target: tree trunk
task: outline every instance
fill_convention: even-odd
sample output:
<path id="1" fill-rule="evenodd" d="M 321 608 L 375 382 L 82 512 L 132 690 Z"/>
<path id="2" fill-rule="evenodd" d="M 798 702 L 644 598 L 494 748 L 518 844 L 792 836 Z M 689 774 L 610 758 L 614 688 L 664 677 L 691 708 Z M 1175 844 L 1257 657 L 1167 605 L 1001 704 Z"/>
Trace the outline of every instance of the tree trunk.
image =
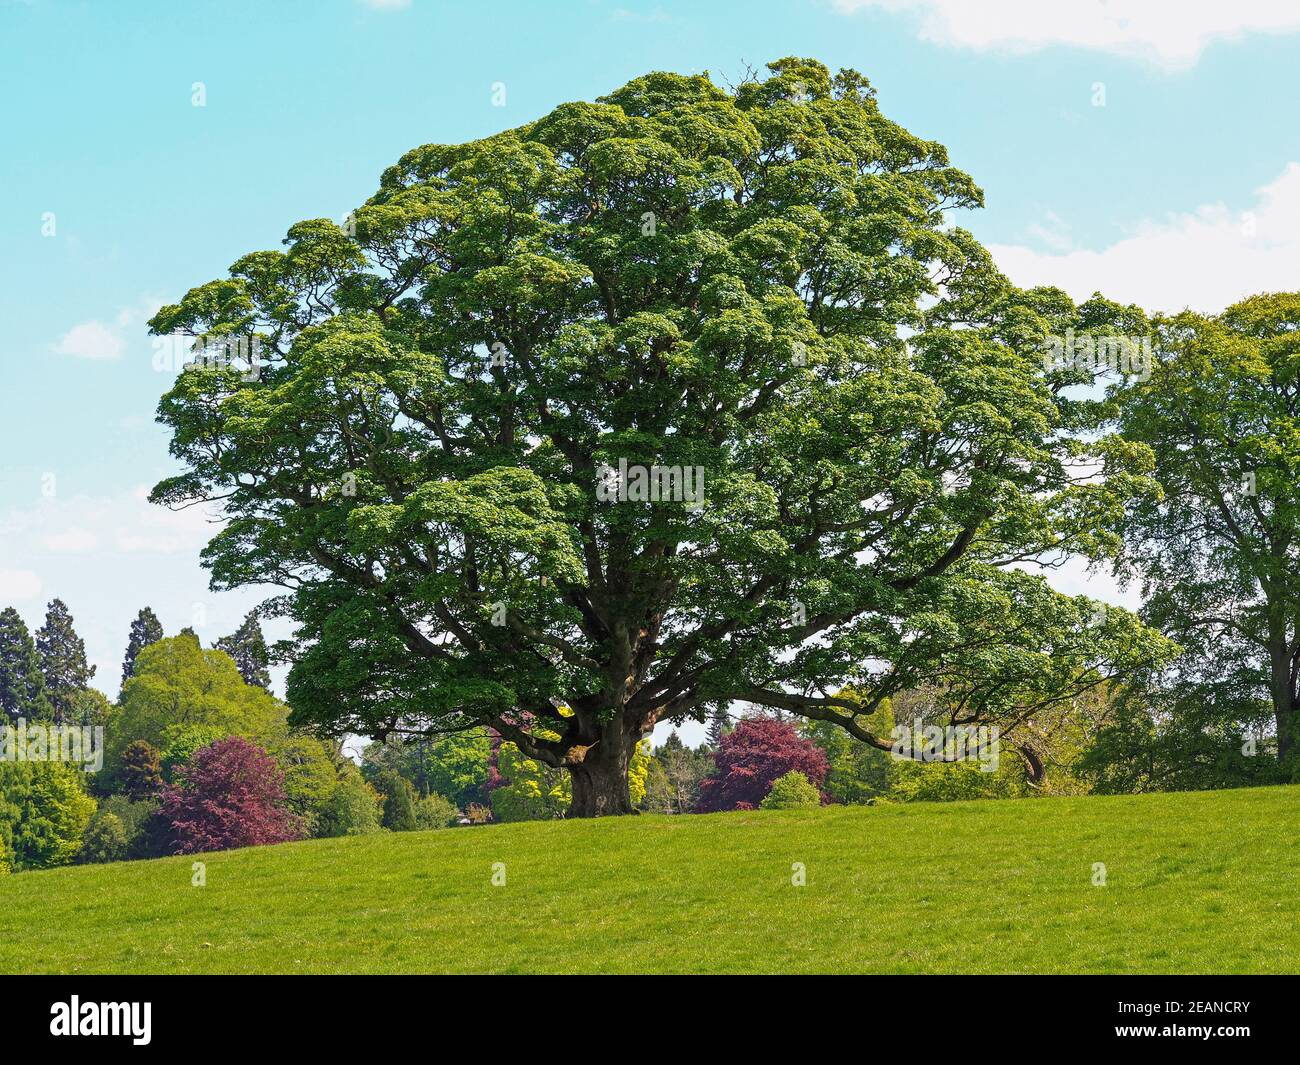
<path id="1" fill-rule="evenodd" d="M 590 748 L 582 762 L 569 766 L 571 776 L 572 798 L 567 817 L 580 818 L 630 814 L 635 812 L 630 801 L 627 776 L 630 757 L 636 741 L 629 742 L 618 733 L 622 731 L 616 728 L 606 728 L 606 737 Z"/>
<path id="2" fill-rule="evenodd" d="M 1286 623 L 1278 611 L 1272 611 L 1269 620 L 1269 653 L 1270 665 L 1269 692 L 1273 698 L 1273 717 L 1278 727 L 1278 761 L 1284 767 L 1290 761 L 1295 748 L 1296 717 L 1295 690 L 1291 683 L 1291 647 L 1287 635 Z"/>
<path id="3" fill-rule="evenodd" d="M 1271 675 L 1270 689 L 1274 710 L 1278 741 L 1278 762 L 1285 766 L 1290 760 L 1295 749 L 1297 720 L 1296 715 L 1295 696 L 1291 680 L 1289 647 L 1285 639 L 1285 629 L 1283 635 L 1270 641 Z"/>

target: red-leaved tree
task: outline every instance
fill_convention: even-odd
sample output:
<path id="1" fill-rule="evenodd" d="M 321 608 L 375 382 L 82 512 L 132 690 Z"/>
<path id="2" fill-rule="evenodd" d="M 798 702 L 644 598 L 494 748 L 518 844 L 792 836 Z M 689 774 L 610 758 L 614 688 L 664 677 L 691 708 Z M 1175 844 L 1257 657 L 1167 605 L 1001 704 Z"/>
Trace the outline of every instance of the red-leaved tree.
<path id="1" fill-rule="evenodd" d="M 302 838 L 304 832 L 301 820 L 286 808 L 282 773 L 267 751 L 242 737 L 228 737 L 195 751 L 176 784 L 163 788 L 160 814 L 171 827 L 173 853 L 186 854 L 282 842 Z"/>
<path id="2" fill-rule="evenodd" d="M 791 724 L 770 718 L 741 719 L 733 731 L 722 738 L 715 756 L 715 771 L 701 782 L 697 808 L 700 813 L 755 808 L 766 796 L 777 779 L 793 769 L 804 773 L 812 784 L 820 789 L 828 770 L 825 753 L 814 743 L 799 736 Z"/>

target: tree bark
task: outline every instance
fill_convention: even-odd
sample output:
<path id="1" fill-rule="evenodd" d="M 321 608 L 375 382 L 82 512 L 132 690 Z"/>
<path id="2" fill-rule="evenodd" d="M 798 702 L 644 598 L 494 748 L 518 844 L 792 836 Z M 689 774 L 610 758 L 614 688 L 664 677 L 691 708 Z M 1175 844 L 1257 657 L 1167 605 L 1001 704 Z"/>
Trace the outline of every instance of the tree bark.
<path id="1" fill-rule="evenodd" d="M 1274 709 L 1278 741 L 1278 759 L 1280 764 L 1287 765 L 1295 748 L 1296 718 L 1295 694 L 1291 678 L 1291 659 L 1285 628 L 1280 625 L 1274 625 L 1269 647 L 1271 666 L 1270 691 Z"/>
<path id="2" fill-rule="evenodd" d="M 630 814 L 635 812 L 630 801 L 628 785 L 628 766 L 636 741 L 622 736 L 620 728 L 607 728 L 601 741 L 589 748 L 583 760 L 568 767 L 571 775 L 572 798 L 567 817 L 580 818 Z"/>

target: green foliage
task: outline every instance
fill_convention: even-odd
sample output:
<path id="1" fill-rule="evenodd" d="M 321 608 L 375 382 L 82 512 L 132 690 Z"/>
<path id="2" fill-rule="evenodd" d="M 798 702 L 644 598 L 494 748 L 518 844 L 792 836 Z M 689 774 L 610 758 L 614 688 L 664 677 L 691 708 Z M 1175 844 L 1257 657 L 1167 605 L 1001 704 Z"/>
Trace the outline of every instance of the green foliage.
<path id="1" fill-rule="evenodd" d="M 144 740 L 161 748 L 165 775 L 171 780 L 177 767 L 186 763 L 195 751 L 229 736 L 241 736 L 263 747 L 276 761 L 284 777 L 285 796 L 290 810 L 310 823 L 317 810 L 333 790 L 337 775 L 333 753 L 320 739 L 290 729 L 287 708 L 262 688 L 246 683 L 229 655 L 217 650 L 204 651 L 197 641 L 183 635 L 164 639 L 144 649 L 137 658 L 134 674 L 124 687 L 108 750 L 108 763 L 119 777 L 126 743 Z"/>
<path id="2" fill-rule="evenodd" d="M 713 771 L 714 763 L 708 744 L 695 749 L 687 748 L 674 729 L 662 746 L 654 751 L 647 773 L 646 795 L 643 801 L 644 809 L 662 813 L 688 813 L 696 808 L 701 781 Z"/>
<path id="3" fill-rule="evenodd" d="M 163 750 L 168 746 L 168 729 L 192 724 L 219 730 L 225 735 L 240 735 L 265 745 L 269 737 L 285 730 L 286 710 L 271 695 L 244 682 L 230 657 L 219 651 L 202 649 L 197 641 L 183 635 L 164 639 L 142 650 L 136 661 L 135 673 L 125 684 L 119 700 L 119 713 L 113 734 L 108 737 L 108 765 L 115 770 L 127 743 L 143 739 Z"/>
<path id="4" fill-rule="evenodd" d="M 454 826 L 461 814 L 454 804 L 442 796 L 435 793 L 416 800 L 414 810 L 417 826 L 422 830 L 440 829 Z"/>
<path id="5" fill-rule="evenodd" d="M 59 722 L 75 720 L 75 697 L 88 687 L 96 668 L 88 664 L 83 640 L 76 633 L 72 617 L 66 605 L 58 598 L 49 603 L 44 623 L 36 635 L 35 644 L 44 680 L 45 692 L 53 712 L 54 719 Z"/>
<path id="6" fill-rule="evenodd" d="M 103 726 L 107 731 L 112 729 L 117 707 L 101 692 L 93 687 L 69 693 L 65 723 L 88 726 Z"/>
<path id="7" fill-rule="evenodd" d="M 135 801 L 123 795 L 111 795 L 101 799 L 95 817 L 111 814 L 122 824 L 126 837 L 126 858 L 133 859 L 160 857 L 168 853 L 169 827 L 157 816 L 160 804 L 157 798 Z"/>
<path id="8" fill-rule="evenodd" d="M 825 791 L 834 802 L 845 804 L 863 804 L 887 795 L 890 788 L 890 754 L 854 738 L 841 728 L 829 722 L 807 721 L 800 728 L 801 734 L 814 742 L 825 752 L 829 768 L 824 784 Z M 866 717 L 866 726 L 872 734 L 884 737 L 892 734 L 894 723 L 891 700 L 885 699 L 881 706 Z"/>
<path id="9" fill-rule="evenodd" d="M 0 714 L 0 724 L 23 718 L 28 721 L 47 720 L 52 715 L 45 692 L 45 684 L 35 644 L 21 615 L 13 607 L 6 607 L 0 614 Z"/>
<path id="10" fill-rule="evenodd" d="M 103 863 L 123 860 L 127 857 L 130 843 L 126 829 L 122 821 L 114 813 L 98 811 L 91 819 L 86 829 L 79 857 L 80 861 L 90 863 Z"/>
<path id="11" fill-rule="evenodd" d="M 1262 779 L 1268 772 L 1257 762 L 1274 761 L 1280 779 L 1300 778 L 1300 677 L 1295 666 L 1300 637 L 1300 573 L 1295 554 L 1300 531 L 1300 292 L 1255 295 L 1212 317 L 1186 312 L 1141 323 L 1153 346 L 1152 372 L 1118 381 L 1109 395 L 1123 437 L 1147 448 L 1163 495 L 1130 500 L 1120 524 L 1127 573 L 1140 577 L 1146 594 L 1145 617 L 1180 643 L 1185 653 L 1169 671 L 1152 678 L 1145 697 L 1150 727 L 1139 724 L 1134 706 L 1124 727 L 1135 735 L 1150 733 L 1153 744 L 1142 745 L 1155 759 L 1149 771 L 1113 758 L 1112 784 L 1137 773 L 1148 778 L 1148 787 L 1231 785 Z M 1270 705 L 1272 742 L 1260 742 L 1250 764 L 1239 753 L 1248 737 L 1258 734 L 1260 704 Z"/>
<path id="12" fill-rule="evenodd" d="M 214 647 L 230 655 L 246 683 L 269 691 L 271 684 L 269 669 L 270 657 L 257 613 L 250 612 L 236 632 L 217 641 Z"/>
<path id="13" fill-rule="evenodd" d="M 190 723 L 164 725 L 162 732 L 163 744 L 161 754 L 162 768 L 167 781 L 176 780 L 176 770 L 188 763 L 194 752 L 230 735 L 228 730 L 220 726 Z"/>
<path id="14" fill-rule="evenodd" d="M 1079 761 L 1079 774 L 1097 794 L 1117 794 L 1167 790 L 1176 791 L 1255 786 L 1289 781 L 1277 760 L 1275 738 L 1267 734 L 1275 722 L 1272 704 L 1261 698 L 1252 705 L 1222 705 L 1216 684 L 1180 686 L 1176 691 L 1140 689 L 1125 693 L 1108 722 Z"/>
<path id="15" fill-rule="evenodd" d="M 821 806 L 820 792 L 803 773 L 797 770 L 792 770 L 774 781 L 768 795 L 759 803 L 762 809 L 781 809 L 815 807 Z"/>
<path id="16" fill-rule="evenodd" d="M 630 759 L 627 774 L 627 785 L 630 803 L 634 809 L 642 805 L 646 797 L 651 755 L 651 745 L 649 739 L 644 739 L 639 742 Z"/>
<path id="17" fill-rule="evenodd" d="M 315 826 L 316 835 L 323 837 L 337 837 L 369 834 L 380 831 L 380 801 L 373 788 L 355 773 L 341 777 L 320 807 Z"/>
<path id="18" fill-rule="evenodd" d="M 332 752 L 323 742 L 313 736 L 286 731 L 267 741 L 268 752 L 272 755 L 284 776 L 283 787 L 288 808 L 301 817 L 310 830 L 320 807 L 332 793 L 338 780 L 338 772 Z"/>
<path id="19" fill-rule="evenodd" d="M 363 772 L 372 780 L 385 768 L 392 768 L 409 780 L 421 796 L 433 793 L 443 795 L 462 808 L 483 797 L 483 785 L 487 777 L 491 742 L 487 730 L 479 728 L 430 738 L 389 736 L 384 743 L 370 743 L 363 753 Z"/>
<path id="20" fill-rule="evenodd" d="M 732 728 L 729 716 L 724 706 L 717 706 L 709 716 L 706 734 L 706 744 L 716 751 L 719 747 L 723 738 Z"/>
<path id="21" fill-rule="evenodd" d="M 82 775 L 79 770 L 60 762 L 0 762 L 0 834 L 12 855 L 11 864 L 15 870 L 53 867 L 71 862 L 81 849 L 85 830 L 96 808 L 96 801 L 86 794 Z"/>
<path id="22" fill-rule="evenodd" d="M 119 777 L 123 792 L 129 798 L 137 801 L 156 796 L 163 785 L 162 762 L 160 753 L 156 747 L 144 740 L 136 740 L 129 744 L 123 753 Z"/>
<path id="23" fill-rule="evenodd" d="M 672 788 L 662 761 L 657 756 L 650 759 L 647 771 L 646 791 L 639 809 L 648 812 L 669 814 L 679 812 L 675 808 Z"/>
<path id="24" fill-rule="evenodd" d="M 124 656 L 122 670 L 122 686 L 126 683 L 134 673 L 135 662 L 140 652 L 146 647 L 162 639 L 164 635 L 164 631 L 159 620 L 150 607 L 145 606 L 139 613 L 130 628 L 128 643 Z"/>
<path id="25" fill-rule="evenodd" d="M 561 818 L 567 810 L 571 800 L 570 782 L 567 774 L 549 767 L 523 754 L 515 744 L 503 740 L 498 751 L 498 769 L 505 782 L 502 786 L 493 789 L 490 798 L 494 819 L 502 822 Z"/>
<path id="26" fill-rule="evenodd" d="M 415 809 L 416 794 L 410 783 L 393 770 L 385 770 L 378 776 L 377 785 L 383 797 L 381 825 L 391 831 L 412 831 L 418 828 Z"/>
<path id="27" fill-rule="evenodd" d="M 908 758 L 890 759 L 890 782 L 888 798 L 901 802 L 944 802 L 961 800 L 1018 798 L 1032 794 L 1022 767 L 1013 759 L 1000 759 L 996 771 L 986 771 L 979 761 L 970 759 L 957 762 L 919 761 Z"/>

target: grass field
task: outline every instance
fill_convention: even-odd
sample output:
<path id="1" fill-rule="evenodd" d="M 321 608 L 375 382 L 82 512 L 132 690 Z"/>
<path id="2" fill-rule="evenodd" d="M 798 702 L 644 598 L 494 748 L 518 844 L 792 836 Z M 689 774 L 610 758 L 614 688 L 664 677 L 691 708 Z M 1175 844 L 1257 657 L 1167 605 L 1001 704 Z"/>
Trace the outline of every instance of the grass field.
<path id="1" fill-rule="evenodd" d="M 53 870 L 0 878 L 0 972 L 131 973 L 414 972 L 1300 972 L 1300 787 L 1205 793 L 1003 801 L 520 824 L 298 843 L 206 855 L 206 887 L 191 887 L 191 858 Z M 1093 886 L 1094 862 L 1106 863 L 1106 886 Z M 492 886 L 493 863 L 505 863 L 505 886 Z M 806 887 L 791 884 L 796 861 L 806 868 Z"/>

